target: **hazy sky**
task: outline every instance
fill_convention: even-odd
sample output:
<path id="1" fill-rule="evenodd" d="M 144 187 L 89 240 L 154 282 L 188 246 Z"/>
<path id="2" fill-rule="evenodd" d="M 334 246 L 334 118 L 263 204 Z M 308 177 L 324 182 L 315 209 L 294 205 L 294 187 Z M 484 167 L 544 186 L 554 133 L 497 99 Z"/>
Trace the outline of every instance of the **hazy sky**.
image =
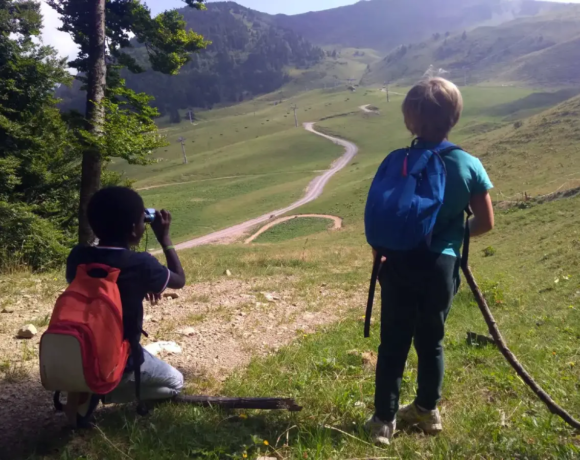
<path id="1" fill-rule="evenodd" d="M 288 14 L 296 14 L 311 11 L 322 10 L 350 4 L 356 3 L 356 0 L 238 0 L 237 3 L 256 10 L 273 14 L 281 13 Z M 60 24 L 58 16 L 45 2 L 45 0 L 41 0 L 44 17 L 44 24 L 43 39 L 45 43 L 53 46 L 63 55 L 71 57 L 75 55 L 76 47 L 67 34 L 58 31 L 57 29 Z M 155 14 L 171 8 L 179 8 L 185 6 L 185 2 L 178 0 L 144 0 Z M 565 0 L 564 3 L 580 3 L 580 0 Z M 553 1 L 563 1 L 561 0 L 550 0 Z"/>

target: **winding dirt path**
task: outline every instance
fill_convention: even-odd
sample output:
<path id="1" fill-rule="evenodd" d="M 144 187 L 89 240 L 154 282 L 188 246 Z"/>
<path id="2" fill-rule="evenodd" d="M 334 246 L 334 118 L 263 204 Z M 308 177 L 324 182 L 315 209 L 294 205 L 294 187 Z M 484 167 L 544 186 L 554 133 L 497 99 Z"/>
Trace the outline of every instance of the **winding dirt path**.
<path id="1" fill-rule="evenodd" d="M 261 235 L 273 227 L 277 225 L 294 219 L 301 218 L 315 218 L 328 219 L 334 221 L 334 226 L 332 230 L 341 229 L 343 220 L 339 217 L 330 215 L 312 214 L 302 214 L 300 215 L 296 215 L 283 217 L 269 223 L 260 229 L 260 230 L 244 241 L 244 244 L 248 244 L 252 242 L 256 239 Z"/>
<path id="2" fill-rule="evenodd" d="M 345 148 L 345 154 L 332 164 L 331 168 L 311 181 L 304 196 L 299 200 L 284 208 L 276 210 L 234 226 L 176 245 L 176 250 L 181 250 L 217 242 L 226 239 L 231 240 L 239 237 L 243 235 L 255 226 L 265 223 L 274 218 L 287 213 L 317 199 L 323 192 L 324 188 L 330 179 L 337 173 L 349 164 L 358 152 L 358 146 L 351 142 L 316 131 L 314 127 L 315 123 L 305 123 L 304 128 L 308 131 L 325 138 Z M 154 251 L 153 254 L 159 253 L 161 251 Z"/>

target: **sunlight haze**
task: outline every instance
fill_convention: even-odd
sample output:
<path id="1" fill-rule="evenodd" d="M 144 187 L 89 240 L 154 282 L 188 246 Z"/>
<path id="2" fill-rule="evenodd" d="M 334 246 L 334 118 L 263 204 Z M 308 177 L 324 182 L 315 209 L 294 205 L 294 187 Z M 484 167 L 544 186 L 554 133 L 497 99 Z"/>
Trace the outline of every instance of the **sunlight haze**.
<path id="1" fill-rule="evenodd" d="M 303 13 L 311 11 L 317 11 L 334 8 L 351 4 L 358 3 L 356 1 L 348 0 L 297 0 L 290 2 L 275 0 L 239 0 L 239 4 L 259 11 L 271 14 L 286 14 L 290 15 Z M 67 34 L 56 30 L 60 25 L 60 20 L 56 12 L 47 5 L 45 1 L 42 1 L 42 12 L 44 16 L 44 22 L 43 39 L 46 44 L 54 46 L 61 54 L 71 57 L 75 54 L 76 46 Z M 180 0 L 150 0 L 146 2 L 154 14 L 159 13 L 170 8 L 180 8 L 185 6 L 184 2 Z M 580 3 L 580 0 L 572 0 L 560 3 Z"/>

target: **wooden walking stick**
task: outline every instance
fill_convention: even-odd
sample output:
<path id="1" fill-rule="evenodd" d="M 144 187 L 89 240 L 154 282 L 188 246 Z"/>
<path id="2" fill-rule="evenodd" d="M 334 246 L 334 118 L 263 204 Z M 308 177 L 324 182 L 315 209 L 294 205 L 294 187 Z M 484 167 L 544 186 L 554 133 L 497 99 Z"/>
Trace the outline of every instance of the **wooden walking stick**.
<path id="1" fill-rule="evenodd" d="M 271 410 L 287 410 L 293 412 L 301 411 L 302 407 L 297 404 L 293 399 L 285 398 L 250 398 L 228 397 L 195 396 L 185 395 L 181 395 L 175 398 L 175 402 L 202 406 L 207 407 L 215 406 L 227 409 L 248 409 Z"/>
<path id="2" fill-rule="evenodd" d="M 484 296 L 477 284 L 469 265 L 468 259 L 470 238 L 469 225 L 470 210 L 468 210 L 468 215 L 466 226 L 462 263 L 462 270 L 478 305 L 482 313 L 491 335 L 500 351 L 519 376 L 548 408 L 550 412 L 557 415 L 576 430 L 580 430 L 580 422 L 572 417 L 569 413 L 555 402 L 540 386 L 525 369 L 514 354 L 509 349 L 500 331 Z"/>

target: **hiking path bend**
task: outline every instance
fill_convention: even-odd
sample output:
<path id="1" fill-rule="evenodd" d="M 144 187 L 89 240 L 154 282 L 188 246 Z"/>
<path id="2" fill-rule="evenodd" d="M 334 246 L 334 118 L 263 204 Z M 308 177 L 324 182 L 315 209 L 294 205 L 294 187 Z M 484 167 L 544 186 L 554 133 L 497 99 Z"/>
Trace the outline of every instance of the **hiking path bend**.
<path id="1" fill-rule="evenodd" d="M 358 147 L 354 143 L 316 131 L 313 122 L 304 123 L 304 128 L 308 131 L 331 141 L 336 144 L 345 147 L 345 153 L 331 165 L 331 168 L 312 180 L 308 186 L 305 194 L 302 198 L 286 207 L 269 212 L 261 216 L 219 231 L 215 232 L 175 245 L 176 250 L 181 250 L 214 243 L 224 240 L 231 240 L 242 236 L 254 227 L 267 222 L 274 218 L 278 217 L 315 200 L 322 194 L 327 183 L 333 176 L 349 164 L 358 152 Z M 159 253 L 161 251 L 154 251 L 153 254 Z"/>

